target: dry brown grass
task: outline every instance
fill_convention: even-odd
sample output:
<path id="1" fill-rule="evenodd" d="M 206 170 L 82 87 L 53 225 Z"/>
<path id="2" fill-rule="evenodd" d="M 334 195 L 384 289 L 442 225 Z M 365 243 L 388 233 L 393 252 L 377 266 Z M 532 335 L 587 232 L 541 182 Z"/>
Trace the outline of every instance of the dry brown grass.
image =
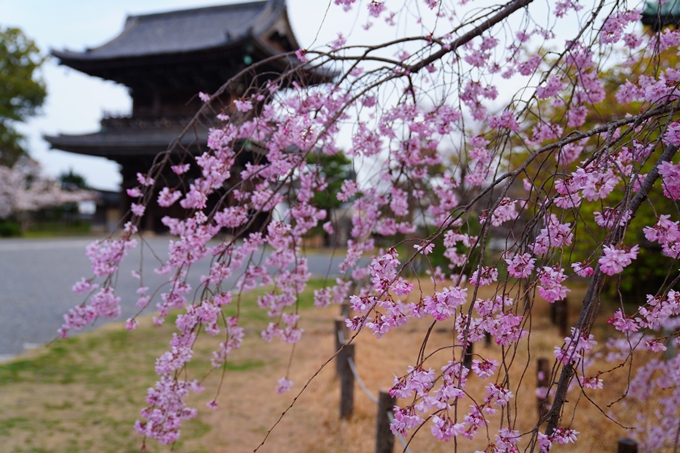
<path id="1" fill-rule="evenodd" d="M 226 373 L 217 411 L 205 409 L 205 402 L 211 399 L 220 379 L 219 372 L 206 378 L 206 392 L 192 397 L 190 403 L 199 408 L 198 418 L 187 423 L 181 439 L 172 452 L 238 452 L 253 451 L 311 376 L 318 373 L 289 412 L 270 434 L 260 452 L 366 452 L 374 449 L 376 407 L 357 386 L 355 392 L 355 413 L 349 421 L 339 421 L 339 384 L 333 363 L 318 371 L 334 352 L 332 320 L 337 313 L 337 307 L 307 310 L 303 319 L 305 334 L 295 349 L 290 375 L 295 383 L 290 394 L 276 395 L 273 390 L 277 380 L 284 375 L 291 352 L 290 346 L 280 343 L 264 344 L 254 331 L 249 332 L 243 346 L 231 359 L 237 368 Z M 36 380 L 34 368 L 25 382 L 2 382 L 0 397 L 0 450 L 10 452 L 41 452 L 138 451 L 142 440 L 132 432 L 131 424 L 143 403 L 144 389 L 153 383 L 153 375 L 149 372 L 153 359 L 163 348 L 169 331 L 156 332 L 148 350 L 129 351 L 129 346 L 140 339 L 133 335 L 150 335 L 136 332 L 119 347 L 106 349 L 95 353 L 78 342 L 119 332 L 120 325 L 82 336 L 66 347 L 76 351 L 71 361 L 90 365 L 90 372 L 75 376 L 70 382 L 57 379 Z M 416 358 L 429 323 L 424 320 L 408 324 L 380 341 L 365 332 L 356 337 L 356 365 L 368 389 L 390 388 L 394 375 L 401 375 Z M 517 428 L 526 433 L 537 420 L 535 393 L 536 380 L 535 357 L 552 357 L 553 347 L 562 341 L 547 319 L 547 303 L 537 302 L 532 314 L 532 333 L 515 352 L 509 383 L 516 398 L 508 416 L 517 420 Z M 581 432 L 578 443 L 558 450 L 588 452 L 615 451 L 616 439 L 627 435 L 626 430 L 606 418 L 598 407 L 580 396 L 578 389 L 571 393 L 565 413 L 566 424 Z M 620 369 L 608 378 L 605 390 L 589 392 L 606 413 L 608 404 L 624 392 L 628 369 Z M 453 443 L 439 443 L 429 433 L 429 423 L 411 442 L 413 453 L 454 451 Z M 452 323 L 439 323 L 431 335 L 427 347 L 428 352 L 451 345 L 453 332 Z M 485 450 L 488 440 L 481 433 L 475 441 L 459 440 L 458 451 Z M 437 369 L 452 357 L 450 348 L 433 356 L 425 365 Z M 477 352 L 502 362 L 502 349 L 494 344 Z M 470 394 L 480 394 L 484 383 L 472 376 L 469 381 Z M 207 357 L 213 345 L 204 339 L 198 345 L 198 357 Z M 619 404 L 616 408 L 622 424 L 632 423 L 635 412 L 622 413 Z M 172 450 L 149 440 L 148 452 Z M 36 351 L 29 360 L 37 360 L 47 352 Z M 492 430 L 498 426 L 500 414 L 493 419 Z M 426 293 L 433 289 L 423 282 L 422 290 Z M 574 290 L 572 300 L 578 300 L 578 290 Z M 572 307 L 571 316 L 576 317 L 576 307 Z M 603 326 L 597 334 L 605 335 Z M 460 410 L 466 411 L 469 401 Z"/>
<path id="2" fill-rule="evenodd" d="M 235 394 L 249 394 L 243 400 L 225 395 L 225 410 L 208 415 L 208 423 L 219 428 L 211 431 L 207 436 L 214 436 L 215 445 L 228 446 L 230 451 L 251 451 L 302 385 L 328 357 L 333 347 L 331 323 L 337 308 L 316 311 L 305 322 L 306 333 L 293 362 L 292 376 L 296 384 L 290 397 L 282 398 L 265 391 L 256 390 L 272 386 L 277 374 L 268 378 L 263 375 L 256 378 L 242 375 L 227 378 Z M 274 430 L 260 452 L 292 451 L 342 453 L 371 451 L 374 446 L 376 407 L 357 386 L 355 390 L 355 412 L 350 421 L 339 421 L 339 383 L 334 374 L 334 365 L 330 365 L 320 372 L 300 398 L 295 407 Z M 394 375 L 404 374 L 408 365 L 413 364 L 430 323 L 417 320 L 380 340 L 363 331 L 355 340 L 357 367 L 368 388 L 375 394 L 379 388 L 390 388 Z M 559 448 L 559 451 L 573 451 L 588 452 L 615 451 L 617 438 L 628 435 L 625 429 L 605 417 L 601 410 L 608 411 L 605 405 L 619 398 L 625 388 L 628 370 L 621 370 L 608 378 L 606 389 L 587 393 L 598 405 L 588 402 L 582 394 L 579 399 L 579 389 L 573 390 L 565 412 L 566 423 L 581 432 L 578 444 Z M 524 432 L 533 428 L 537 420 L 535 392 L 536 380 L 535 358 L 540 356 L 553 357 L 553 347 L 562 341 L 548 321 L 548 306 L 544 303 L 532 310 L 533 333 L 523 341 L 513 360 L 516 366 L 510 374 L 510 382 L 516 397 L 509 416 L 517 421 L 517 429 Z M 453 451 L 453 445 L 436 441 L 429 433 L 429 424 L 412 440 L 410 447 L 414 453 Z M 431 351 L 452 344 L 453 327 L 438 325 L 431 336 L 426 350 Z M 484 450 L 489 442 L 483 434 L 474 441 L 461 440 L 458 445 L 460 451 Z M 502 362 L 502 349 L 495 344 L 477 352 Z M 433 357 L 427 364 L 436 369 L 450 359 L 451 352 L 443 352 Z M 469 381 L 470 394 L 483 394 L 483 383 L 473 377 Z M 635 414 L 618 411 L 619 423 L 632 423 Z M 281 365 L 285 363 L 287 350 L 278 345 Z M 576 300 L 583 291 L 575 289 L 571 299 Z M 422 290 L 426 293 L 432 289 L 424 282 Z M 576 317 L 575 307 L 571 307 L 571 316 Z M 498 427 L 500 414 L 493 419 Z M 394 451 L 402 450 L 399 443 Z M 210 451 L 225 451 L 218 448 Z"/>

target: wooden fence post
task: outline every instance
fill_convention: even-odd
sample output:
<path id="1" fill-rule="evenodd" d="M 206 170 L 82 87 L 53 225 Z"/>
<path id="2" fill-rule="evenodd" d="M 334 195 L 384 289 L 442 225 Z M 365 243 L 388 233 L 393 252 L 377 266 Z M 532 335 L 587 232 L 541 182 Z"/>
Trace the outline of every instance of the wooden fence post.
<path id="1" fill-rule="evenodd" d="M 558 301 L 554 302 L 555 310 L 555 320 L 558 328 L 559 336 L 565 337 L 569 335 L 568 320 L 568 301 L 565 297 L 565 299 Z"/>
<path id="2" fill-rule="evenodd" d="M 351 307 L 349 301 L 345 301 L 340 304 L 340 316 L 345 319 L 350 318 L 350 309 Z"/>
<path id="3" fill-rule="evenodd" d="M 378 407 L 376 429 L 376 442 L 375 453 L 393 453 L 395 437 L 390 428 L 390 420 L 387 412 L 392 412 L 397 400 L 389 394 L 389 390 L 380 389 L 378 399 Z"/>
<path id="4" fill-rule="evenodd" d="M 349 359 L 354 359 L 355 344 L 351 343 L 352 344 L 344 344 L 336 358 L 339 366 L 340 382 L 340 418 L 345 419 L 350 418 L 353 412 L 354 404 L 354 375 L 349 363 Z"/>
<path id="5" fill-rule="evenodd" d="M 349 331 L 345 323 L 344 318 L 338 317 L 334 319 L 334 333 L 335 352 L 339 351 L 342 346 L 348 339 L 348 333 Z M 336 374 L 340 375 L 341 364 L 340 360 L 336 360 Z"/>
<path id="6" fill-rule="evenodd" d="M 617 444 L 617 453 L 638 453 L 638 445 L 636 441 L 632 439 L 628 438 L 619 438 Z"/>
<path id="7" fill-rule="evenodd" d="M 554 302 L 549 305 L 549 309 L 550 319 L 552 325 L 557 325 L 557 304 L 558 303 Z"/>
<path id="8" fill-rule="evenodd" d="M 541 419 L 548 413 L 549 407 L 549 401 L 548 390 L 550 386 L 550 368 L 549 359 L 542 357 L 537 359 L 537 388 L 542 390 L 545 389 L 545 393 L 541 393 L 537 392 L 537 408 L 539 419 Z"/>
<path id="9" fill-rule="evenodd" d="M 352 296 L 355 295 L 358 288 L 357 281 L 353 279 L 350 283 L 348 294 L 348 296 Z"/>
<path id="10" fill-rule="evenodd" d="M 463 358 L 463 366 L 470 370 L 472 365 L 473 355 L 473 343 L 469 342 L 465 350 Z"/>

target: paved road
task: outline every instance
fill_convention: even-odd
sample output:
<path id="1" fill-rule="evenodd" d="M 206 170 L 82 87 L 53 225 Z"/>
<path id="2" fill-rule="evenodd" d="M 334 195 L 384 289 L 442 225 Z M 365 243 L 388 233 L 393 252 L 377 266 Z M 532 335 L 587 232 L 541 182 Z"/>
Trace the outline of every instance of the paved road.
<path id="1" fill-rule="evenodd" d="M 79 239 L 37 240 L 9 239 L 0 240 L 0 362 L 27 349 L 48 342 L 54 338 L 63 321 L 63 315 L 71 308 L 83 300 L 71 291 L 72 285 L 83 276 L 91 276 L 90 264 L 84 253 L 86 247 L 93 239 Z M 122 299 L 122 321 L 137 312 L 135 292 L 139 284 L 131 275 L 131 270 L 139 268 L 140 247 L 132 250 L 122 265 L 117 286 L 117 293 Z M 329 255 L 309 255 L 309 269 L 316 276 L 337 273 L 337 264 L 343 259 L 337 255 L 332 261 Z M 158 263 L 148 250 L 144 247 L 144 285 L 153 289 L 168 279 L 164 276 L 157 276 L 152 270 Z M 168 238 L 154 238 L 147 241 L 161 258 L 167 257 Z M 201 275 L 207 274 L 208 263 L 199 263 L 189 272 L 189 280 L 195 288 Z"/>

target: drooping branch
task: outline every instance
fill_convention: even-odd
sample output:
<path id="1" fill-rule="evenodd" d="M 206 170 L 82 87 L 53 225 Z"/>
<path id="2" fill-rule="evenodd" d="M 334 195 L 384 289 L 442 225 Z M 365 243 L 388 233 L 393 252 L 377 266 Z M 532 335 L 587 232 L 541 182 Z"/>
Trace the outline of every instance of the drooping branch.
<path id="1" fill-rule="evenodd" d="M 441 49 L 423 60 L 408 67 L 409 72 L 415 73 L 432 63 L 442 58 L 449 53 L 453 52 L 459 48 L 495 25 L 501 22 L 517 11 L 533 2 L 533 0 L 514 0 L 501 9 L 497 14 L 491 17 L 453 41 L 451 42 L 450 47 Z"/>
<path id="2" fill-rule="evenodd" d="M 604 275 L 598 263 L 595 269 L 586 293 L 578 320 L 575 325 L 575 335 L 585 335 L 589 333 L 599 309 L 599 297 L 604 281 Z M 568 388 L 575 371 L 573 366 L 565 365 L 562 370 L 557 386 L 553 403 L 547 415 L 548 421 L 545 432 L 548 436 L 557 428 L 561 417 L 561 412 L 566 399 Z M 678 147 L 670 144 L 665 150 L 654 167 L 646 176 L 638 192 L 629 202 L 627 208 L 633 218 L 641 205 L 647 197 L 652 187 L 660 175 L 658 169 L 661 163 L 670 161 L 678 151 Z M 612 234 L 608 245 L 616 245 L 622 240 L 625 226 L 618 226 Z"/>
<path id="3" fill-rule="evenodd" d="M 605 1 L 599 1 L 574 38 L 555 58 L 519 44 L 535 34 L 548 38 L 553 23 L 530 30 L 529 0 L 504 0 L 450 27 L 448 35 L 401 38 L 372 46 L 330 46 L 331 50 L 291 52 L 251 65 L 209 97 L 199 96 L 205 103 L 182 134 L 199 134 L 193 127 L 205 114 L 216 113 L 235 80 L 252 71 L 265 70 L 268 87 L 259 75 L 218 118 L 225 126 L 212 130 L 207 153 L 194 159 L 203 176 L 163 188 L 177 200 L 187 214 L 169 219 L 172 234 L 180 239 L 171 246 L 167 265 L 171 289 L 160 297 L 187 311 L 194 324 L 179 322 L 179 338 L 189 344 L 203 323 L 213 331 L 224 327 L 228 340 L 243 334 L 239 318 L 243 293 L 272 285 L 257 303 L 273 320 L 262 336 L 269 340 L 277 336 L 292 344 L 299 339 L 299 295 L 312 270 L 302 255 L 303 238 L 328 218 L 322 229 L 332 236 L 338 226 L 347 230 L 347 257 L 339 267 L 343 279 L 314 293 L 317 306 L 347 300 L 349 280 L 368 280 L 364 289 L 352 299 L 357 315 L 347 320 L 354 337 L 364 328 L 379 337 L 412 318 L 432 317 L 415 363 L 394 385 L 394 394 L 418 391 L 413 404 L 399 409 L 393 429 L 406 435 L 417 417 L 433 423 L 433 435 L 443 441 L 459 435 L 464 416 L 471 436 L 489 424 L 483 407 L 508 405 L 518 376 L 517 396 L 533 352 L 529 346 L 523 371 L 517 342 L 532 331 L 532 290 L 551 302 L 565 291 L 565 248 L 572 243 L 549 233 L 552 223 L 569 239 L 584 229 L 595 238 L 590 217 L 577 213 L 575 224 L 552 222 L 538 235 L 539 222 L 561 215 L 551 212 L 556 205 L 567 219 L 580 200 L 598 198 L 606 215 L 636 213 L 658 177 L 657 167 L 645 178 L 637 195 L 626 177 L 639 146 L 646 148 L 664 114 L 671 118 L 676 108 L 671 93 L 661 101 L 643 93 L 674 90 L 662 80 L 650 90 L 651 77 L 629 87 L 635 105 L 620 96 L 618 104 L 636 114 L 603 125 L 580 116 L 600 106 L 593 95 L 606 90 L 592 41 Z M 347 153 L 360 173 L 337 192 L 329 190 L 328 177 L 308 156 L 337 153 L 350 125 L 352 147 Z M 474 365 L 465 367 L 455 352 L 441 372 L 427 369 L 446 351 L 465 350 L 467 343 L 479 341 L 482 334 L 492 335 L 501 349 L 502 365 L 477 350 Z M 581 372 L 568 363 L 563 368 L 548 425 L 554 444 L 576 436 L 557 429 L 570 381 Z M 456 401 L 465 388 L 462 366 L 485 380 L 497 372 L 484 400 L 465 415 Z M 597 314 L 607 266 L 597 266 L 577 325 L 578 335 L 588 334 Z M 161 180 L 171 152 L 186 149 L 177 139 L 155 162 L 142 187 L 131 224 L 138 221 L 155 191 L 148 179 Z M 167 442 L 179 434 L 176 427 L 164 422 L 179 412 L 175 407 L 149 407 L 169 415 L 139 423 L 145 435 Z M 490 101 L 508 89 L 493 77 L 518 75 L 529 78 L 500 115 L 489 114 Z M 351 229 L 326 212 L 314 196 L 315 187 L 351 204 L 353 211 L 334 214 L 351 217 Z M 161 379 L 155 392 L 175 398 L 162 382 L 188 385 L 179 375 L 189 359 L 182 358 L 156 369 Z M 185 271 L 197 259 L 210 264 L 210 273 L 195 290 L 201 300 L 189 301 L 182 292 L 190 284 Z M 432 271 L 434 290 L 419 285 L 420 299 L 403 299 L 416 288 L 404 273 L 420 261 Z M 311 89 L 304 81 L 309 72 L 324 71 L 331 63 L 342 69 L 332 86 Z M 436 345 L 430 334 L 438 322 L 455 322 L 453 343 L 429 353 Z M 499 441 L 514 445 L 522 436 L 509 410 L 503 409 Z M 610 233 L 593 248 L 620 246 L 626 229 L 600 220 L 593 220 Z M 440 254 L 426 256 L 442 243 L 453 273 L 450 287 L 439 288 L 448 280 L 439 265 Z M 394 57 L 378 55 L 394 45 L 423 41 L 415 54 L 400 48 Z M 645 169 L 673 158 L 676 148 L 657 149 Z M 484 250 L 506 233 L 504 254 L 498 259 Z M 514 33 L 503 22 L 518 10 L 525 25 Z M 117 263 L 101 254 L 108 268 L 103 290 L 109 291 Z M 219 322 L 209 325 L 195 314 L 198 309 L 220 314 Z M 276 58 L 287 59 L 287 68 L 276 73 L 262 65 Z M 324 365 L 306 382 L 279 419 L 284 418 Z M 228 319 L 221 309 L 233 296 L 238 316 Z M 482 299 L 479 287 L 496 285 L 496 298 Z M 219 365 L 235 347 L 227 343 L 218 345 Z M 212 249 L 206 243 L 220 231 L 231 233 Z M 595 195 L 579 176 L 586 172 L 590 183 L 606 188 Z M 525 297 L 525 307 L 509 308 L 515 296 Z M 627 13 L 616 3 L 607 17 Z M 404 261 L 403 254 L 412 241 L 416 251 Z M 508 264 L 505 281 L 497 280 L 504 261 Z M 249 154 L 244 142 L 267 152 Z M 450 16 L 437 14 L 437 21 L 459 18 L 453 10 Z M 624 202 L 614 188 L 624 181 Z M 476 288 L 468 296 L 463 276 Z M 283 379 L 290 390 L 290 362 Z M 242 276 L 236 284 L 227 279 L 233 272 Z M 370 2 L 375 16 L 383 2 Z M 578 156 L 582 156 L 578 172 L 571 172 Z M 267 256 L 259 252 L 270 245 L 275 250 Z M 159 305 L 166 317 L 171 304 Z M 573 116 L 560 118 L 561 108 Z M 354 0 L 337 0 L 348 7 Z M 278 420 L 260 444 L 264 445 Z M 537 427 L 531 446 L 536 447 Z M 433 385 L 442 382 L 441 393 Z"/>

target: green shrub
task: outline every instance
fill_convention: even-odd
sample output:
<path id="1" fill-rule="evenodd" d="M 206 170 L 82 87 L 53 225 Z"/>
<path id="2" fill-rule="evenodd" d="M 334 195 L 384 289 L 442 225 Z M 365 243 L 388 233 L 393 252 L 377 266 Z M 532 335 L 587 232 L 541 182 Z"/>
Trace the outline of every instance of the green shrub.
<path id="1" fill-rule="evenodd" d="M 18 223 L 9 221 L 0 221 L 0 237 L 15 237 L 21 235 L 21 229 Z"/>

